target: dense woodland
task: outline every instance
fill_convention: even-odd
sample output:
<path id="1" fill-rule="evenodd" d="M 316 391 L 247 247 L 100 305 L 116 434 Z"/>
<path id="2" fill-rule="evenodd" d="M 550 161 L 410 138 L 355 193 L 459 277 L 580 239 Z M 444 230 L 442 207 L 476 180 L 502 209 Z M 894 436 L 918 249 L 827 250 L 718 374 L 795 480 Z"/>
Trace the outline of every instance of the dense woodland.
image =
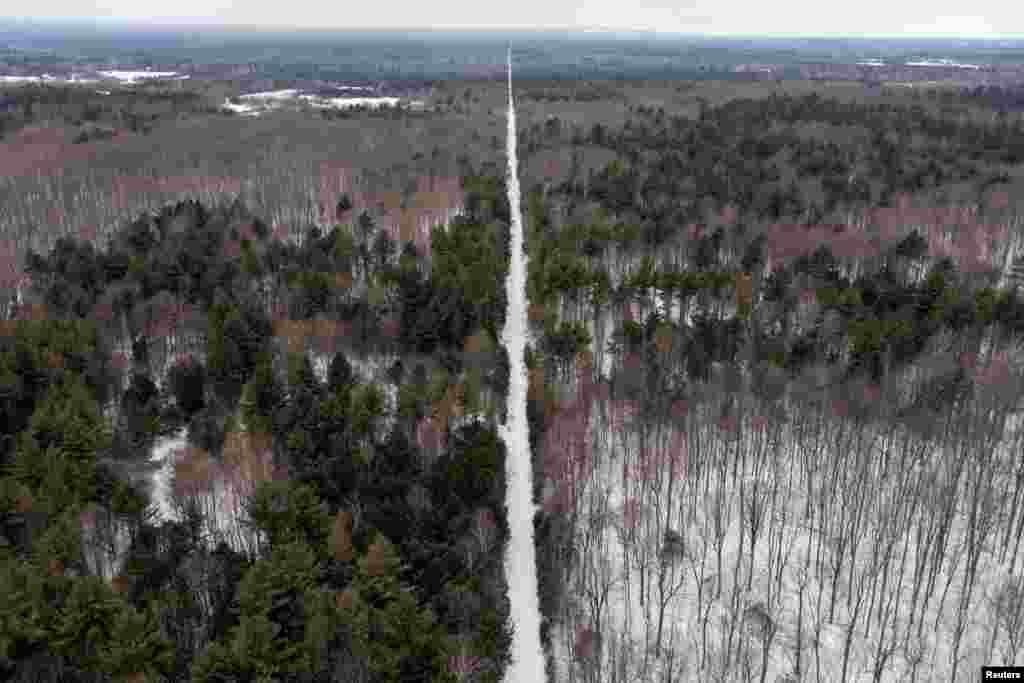
<path id="1" fill-rule="evenodd" d="M 974 664 L 1017 658 L 1017 623 L 972 616 L 974 585 L 1016 586 L 1020 510 L 1008 500 L 969 520 L 967 537 L 940 536 L 933 546 L 930 582 L 945 571 L 963 581 L 958 616 L 939 649 L 920 641 L 925 611 L 937 609 L 935 625 L 948 619 L 914 573 L 912 604 L 898 608 L 907 556 L 877 555 L 861 566 L 856 529 L 912 546 L 911 530 L 953 524 L 955 510 L 1008 494 L 994 472 L 1021 471 L 1019 462 L 1004 463 L 994 446 L 1021 396 L 1017 354 L 1024 317 L 1013 264 L 1020 236 L 1014 177 L 1024 141 L 1020 118 L 998 114 L 983 123 L 945 96 L 929 106 L 844 101 L 812 95 L 738 99 L 702 109 L 695 119 L 640 106 L 622 128 L 563 126 L 557 116 L 535 123 L 520 136 L 520 145 L 563 173 L 540 178 L 525 203 L 531 260 L 530 297 L 540 339 L 531 432 L 542 459 L 536 491 L 547 503 L 541 523 L 542 605 L 550 625 L 562 625 L 560 676 L 579 681 L 690 679 L 698 673 L 722 680 L 766 679 L 772 658 L 790 662 L 770 669 L 799 679 L 810 671 L 847 680 L 854 667 L 851 642 L 874 654 L 858 660 L 878 680 L 892 680 L 897 660 L 906 676 L 938 676 L 964 665 L 955 653 L 976 637 L 987 640 Z M 819 612 L 810 615 L 809 570 L 824 571 L 821 540 L 815 542 L 818 563 L 803 565 L 798 604 L 780 588 L 786 559 L 772 556 L 765 579 L 752 555 L 759 538 L 778 544 L 790 515 L 823 528 L 849 568 L 817 576 Z M 865 518 L 840 482 L 871 494 L 881 507 L 956 466 L 944 485 L 945 512 L 909 506 L 897 533 L 889 517 Z M 631 576 L 645 620 L 624 627 L 613 598 Z M 674 602 L 704 639 L 669 643 Z M 1013 568 L 983 584 L 981 537 L 998 546 L 989 552 Z M 824 488 L 808 490 L 804 514 L 787 510 L 794 473 Z M 840 646 L 826 650 L 821 632 L 838 622 L 837 595 L 846 601 Z M 922 454 L 898 464 L 875 456 L 878 440 Z M 735 567 L 723 571 L 723 550 L 731 525 L 750 552 L 734 551 Z M 616 153 L 603 167 L 582 171 L 584 151 L 598 147 Z M 852 461 L 838 453 L 810 461 L 833 438 L 847 445 Z M 749 514 L 751 475 L 770 493 Z M 1019 608 L 1000 587 L 998 615 L 1016 615 Z M 608 385 L 590 376 L 612 356 Z M 952 558 L 960 551 L 972 559 L 962 578 Z M 871 606 L 857 600 L 855 583 L 871 587 Z M 548 153 L 568 142 L 578 152 L 558 157 Z M 626 560 L 614 566 L 603 560 L 621 547 Z M 866 436 L 863 442 L 842 442 L 849 429 Z M 960 456 L 924 456 L 953 448 Z M 724 610 L 720 630 L 711 608 Z M 935 657 L 928 675 L 923 656 Z M 821 595 L 832 589 L 822 613 Z"/>
<path id="2" fill-rule="evenodd" d="M 48 255 L 28 255 L 36 297 L 6 324 L 3 345 L 4 668 L 12 680 L 99 680 L 135 674 L 202 680 L 449 680 L 452 658 L 472 656 L 487 680 L 496 680 L 509 642 L 500 555 L 507 529 L 503 509 L 503 449 L 492 424 L 471 420 L 419 447 L 416 428 L 438 403 L 443 411 L 479 409 L 480 393 L 493 387 L 501 397 L 506 380 L 493 341 L 463 353 L 466 338 L 491 337 L 503 314 L 503 262 L 497 223 L 504 197 L 502 183 L 480 180 L 463 217 L 435 236 L 429 274 L 411 245 L 400 254 L 364 213 L 356 231 L 340 226 L 327 235 L 310 234 L 301 247 L 280 242 L 239 204 L 213 209 L 188 201 L 130 223 L 104 249 L 65 239 Z M 254 492 L 253 535 L 263 534 L 258 557 L 236 553 L 224 543 L 209 549 L 191 516 L 181 523 L 155 523 L 146 513 L 146 494 L 117 478 L 118 468 L 143 454 L 156 436 L 188 423 L 198 459 L 230 450 L 240 434 L 236 418 L 254 435 L 239 457 L 255 458 L 254 448 L 270 449 L 283 476 L 270 477 Z M 89 574 L 76 521 L 100 508 L 129 523 L 132 542 L 123 571 L 111 584 Z M 388 410 L 379 387 L 359 380 L 345 354 L 386 345 L 402 356 L 388 372 L 401 398 Z M 318 380 L 306 357 L 283 342 L 291 324 L 315 319 L 322 346 L 335 348 L 325 383 Z M 149 370 L 180 349 L 160 388 Z M 348 294 L 355 279 L 377 288 L 361 299 Z M 444 401 L 457 388 L 470 391 L 457 408 Z M 112 419 L 102 409 L 112 402 L 117 406 Z M 180 471 L 176 490 L 189 490 Z M 117 353 L 127 338 L 131 353 Z"/>
<path id="3" fill-rule="evenodd" d="M 0 602 L 0 668 L 12 681 L 499 681 L 507 660 L 511 633 L 501 557 L 506 540 L 504 443 L 497 437 L 509 377 L 498 335 L 504 321 L 509 211 L 501 163 L 462 164 L 463 213 L 432 232 L 428 252 L 390 238 L 371 211 L 350 212 L 351 198 L 337 195 L 330 230 L 314 221 L 287 232 L 246 202 L 179 201 L 125 221 L 99 239 L 60 238 L 46 252 L 25 251 L 21 266 L 31 279 L 0 337 Z M 886 476 L 908 487 L 918 443 L 960 446 L 957 476 L 941 480 L 946 496 L 993 507 L 993 481 L 967 477 L 987 461 L 965 438 L 990 439 L 1020 397 L 1020 381 L 1010 362 L 1024 326 L 1024 307 L 1005 254 L 1019 237 L 1014 176 L 1024 154 L 1024 129 L 1018 116 L 979 117 L 955 110 L 974 95 L 901 106 L 787 94 L 701 105 L 698 117 L 634 104 L 623 126 L 528 119 L 518 138 L 525 166 L 545 168 L 523 174 L 532 321 L 530 417 L 545 641 L 554 649 L 553 626 L 572 628 L 574 681 L 650 680 L 655 669 L 623 655 L 608 669 L 613 639 L 602 641 L 609 585 L 595 583 L 586 551 L 580 468 L 589 458 L 555 436 L 583 418 L 607 440 L 668 424 L 693 436 L 699 421 L 723 432 L 714 444 L 690 444 L 690 474 L 677 495 L 712 478 L 735 485 L 737 468 L 784 450 L 779 441 L 752 454 L 733 446 L 754 417 L 819 435 L 833 418 L 846 438 L 879 423 L 902 429 L 905 463 L 886 464 Z M 173 482 L 182 520 L 161 520 L 140 480 L 127 476 L 158 442 L 186 427 L 190 443 Z M 789 642 L 736 640 L 716 651 L 707 641 L 704 611 L 705 642 L 692 669 L 667 675 L 766 676 L 768 656 Z M 208 522 L 213 473 L 230 472 L 249 494 L 228 532 Z M 814 570 L 830 576 L 832 609 L 852 600 L 855 571 L 825 564 L 820 547 Z M 929 597 L 947 555 L 949 513 L 929 527 Z M 1015 493 L 1000 502 L 1014 577 L 1024 516 Z M 1019 643 L 1023 613 L 1008 594 L 992 643 Z M 127 114 L 52 101 L 63 117 L 123 125 Z M 125 528 L 128 552 L 115 573 L 89 558 Z M 876 631 L 878 653 L 923 628 L 914 611 L 909 627 Z M 567 102 L 575 89 L 546 86 L 529 93 L 536 104 Z M 648 551 L 658 556 L 680 530 L 668 513 Z M 831 491 L 873 489 L 852 465 Z M 584 101 L 622 100 L 613 85 L 581 88 Z M 460 109 L 431 116 L 478 116 L 480 101 L 465 95 Z M 886 592 L 890 566 L 878 561 L 870 594 Z M 814 670 L 797 632 L 795 675 Z M 836 529 L 837 543 L 862 535 L 867 526 Z M 183 94 L 166 116 L 199 105 Z M 636 419 L 610 427 L 625 402 Z M 985 538 L 988 516 L 976 513 L 976 537 Z M 782 623 L 770 593 L 761 609 Z M 914 211 L 943 201 L 957 211 Z M 656 658 L 667 656 L 659 621 Z M 821 504 L 818 522 L 841 514 Z M 33 116 L 19 100 L 13 116 Z M 925 509 L 919 501 L 899 524 Z"/>

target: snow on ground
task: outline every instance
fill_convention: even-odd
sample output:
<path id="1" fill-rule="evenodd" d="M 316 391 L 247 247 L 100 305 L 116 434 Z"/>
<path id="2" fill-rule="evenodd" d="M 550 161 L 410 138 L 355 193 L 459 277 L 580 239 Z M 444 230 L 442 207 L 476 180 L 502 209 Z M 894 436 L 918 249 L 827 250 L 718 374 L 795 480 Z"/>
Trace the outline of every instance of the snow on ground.
<path id="1" fill-rule="evenodd" d="M 527 415 L 527 392 L 528 382 L 524 354 L 528 329 L 526 291 L 526 258 L 523 248 L 523 234 L 516 148 L 516 121 L 511 82 L 511 54 L 509 50 L 508 65 L 508 126 L 507 131 L 508 191 L 511 214 L 511 258 L 506 284 L 508 296 L 508 310 L 502 338 L 510 359 L 510 376 L 507 423 L 498 430 L 507 448 L 506 462 L 507 482 L 506 492 L 510 537 L 505 553 L 505 568 L 512 621 L 514 632 L 511 647 L 511 661 L 505 673 L 506 683 L 540 683 L 546 679 L 544 654 L 540 639 L 540 621 L 533 521 L 536 507 L 532 496 L 532 468 Z"/>
<path id="2" fill-rule="evenodd" d="M 312 95 L 302 95 L 300 99 L 310 102 L 313 106 L 321 108 L 343 108 L 359 106 L 378 107 L 386 105 L 395 107 L 401 98 L 393 97 L 331 98 L 322 98 Z"/>
<path id="3" fill-rule="evenodd" d="M 372 357 L 359 356 L 347 350 L 342 350 L 354 374 L 362 384 L 374 383 L 381 389 L 384 397 L 385 415 L 378 425 L 377 435 L 381 441 L 389 434 L 395 422 L 394 416 L 398 406 L 398 388 L 387 376 L 388 370 L 399 357 L 397 353 L 375 353 Z M 327 384 L 329 369 L 333 356 L 310 351 L 308 355 L 315 375 L 322 384 Z"/>
<path id="4" fill-rule="evenodd" d="M 658 465 L 645 470 L 638 462 L 640 431 L 630 427 L 631 418 L 610 425 L 608 403 L 596 403 L 590 429 L 594 471 L 579 484 L 571 546 L 579 552 L 568 580 L 568 601 L 552 634 L 559 681 L 758 680 L 767 633 L 767 681 L 793 680 L 798 652 L 805 680 L 883 681 L 912 680 L 951 680 L 957 606 L 963 597 L 966 610 L 957 671 L 968 678 L 983 664 L 1024 663 L 1024 652 L 1003 655 L 1011 640 L 992 610 L 999 589 L 1010 576 L 1020 576 L 1024 557 L 1004 558 L 992 532 L 982 551 L 974 595 L 960 595 L 968 546 L 966 495 L 956 496 L 948 550 L 928 596 L 914 595 L 914 570 L 930 560 L 918 551 L 919 535 L 929 533 L 924 519 L 950 499 L 938 488 L 950 473 L 951 454 L 925 448 L 912 436 L 880 427 L 860 431 L 848 423 L 822 442 L 794 422 L 745 424 L 738 441 L 724 440 L 713 409 L 694 411 L 687 419 L 684 452 L 675 426 L 647 432 L 645 439 Z M 838 548 L 836 530 L 821 529 L 822 518 L 836 525 L 840 511 L 820 508 L 842 502 L 861 513 L 862 530 L 856 550 Z M 589 677 L 577 659 L 577 633 L 582 627 L 594 627 L 602 642 Z M 1010 414 L 996 463 L 1007 462 L 1020 447 L 1019 416 Z M 907 480 L 896 482 L 888 459 L 916 454 L 923 455 Z M 866 462 L 868 480 L 851 480 L 854 467 L 838 467 L 839 484 L 826 482 L 823 475 L 845 461 Z M 679 550 L 663 564 L 656 556 L 669 529 L 681 534 Z M 993 491 L 1015 491 L 1008 465 L 1000 465 Z M 886 527 L 909 514 L 911 533 L 897 534 L 890 546 Z M 755 551 L 750 553 L 750 511 L 762 519 Z M 891 570 L 872 569 L 876 549 L 893 557 Z M 672 452 L 684 453 L 673 481 L 668 477 Z M 914 602 L 927 606 L 912 628 L 908 621 Z M 838 572 L 835 612 L 831 615 L 832 571 Z M 888 581 L 889 590 L 875 594 L 876 582 Z M 910 509 L 913 496 L 924 496 L 920 506 Z M 859 614 L 854 630 L 847 628 L 855 611 Z M 885 659 L 875 679 L 873 663 Z M 844 652 L 848 652 L 846 675 L 842 676 Z"/>
<path id="5" fill-rule="evenodd" d="M 244 102 L 235 104 L 228 98 L 222 106 L 227 109 L 246 116 L 257 116 L 261 113 L 289 101 L 298 101 L 305 102 L 316 108 L 333 108 L 340 109 L 359 106 L 376 107 L 385 106 L 396 106 L 402 99 L 395 97 L 347 97 L 327 98 L 306 94 L 298 94 L 302 91 L 292 89 L 271 92 L 253 93 L 239 96 Z"/>
<path id="6" fill-rule="evenodd" d="M 162 520 L 167 521 L 179 520 L 179 516 L 173 503 L 171 496 L 175 457 L 178 452 L 188 446 L 188 428 L 182 428 L 177 434 L 171 437 L 162 437 L 157 440 L 153 448 L 150 460 L 157 468 L 150 479 L 151 485 L 151 501 L 158 511 Z"/>
<path id="7" fill-rule="evenodd" d="M 972 69 L 977 69 L 981 68 L 979 65 L 959 63 L 949 59 L 927 59 L 915 61 L 905 62 L 905 65 L 910 66 L 933 66 L 950 67 Z"/>
<path id="8" fill-rule="evenodd" d="M 214 549 L 220 541 L 225 541 L 234 551 L 251 554 L 259 542 L 245 527 L 244 500 L 250 483 L 229 481 L 223 472 L 216 471 L 206 493 L 196 495 L 194 499 L 204 514 L 204 532 L 208 548 Z M 172 493 L 176 464 L 183 456 L 189 444 L 187 427 L 172 436 L 158 438 L 154 444 L 150 461 L 152 470 L 149 476 L 149 486 L 151 501 L 157 510 L 162 521 L 181 521 L 183 511 L 173 498 Z"/>
<path id="9" fill-rule="evenodd" d="M 83 523 L 82 528 L 83 552 L 85 563 L 92 575 L 99 576 L 109 581 L 122 571 L 131 540 L 128 526 L 113 519 L 100 509 L 95 509 L 97 519 L 91 524 Z"/>
<path id="10" fill-rule="evenodd" d="M 222 107 L 232 111 L 247 116 L 258 116 L 263 108 L 252 105 L 236 104 L 231 103 L 230 100 L 226 100 Z"/>
<path id="11" fill-rule="evenodd" d="M 144 71 L 114 70 L 108 71 L 99 71 L 100 75 L 110 78 L 125 82 L 134 82 L 140 80 L 160 78 L 167 78 L 177 76 L 178 72 Z"/>
<path id="12" fill-rule="evenodd" d="M 26 76 L 0 76 L 0 83 L 8 83 L 12 84 L 19 83 L 35 83 L 44 81 L 43 77 Z"/>
<path id="13" fill-rule="evenodd" d="M 79 74 L 72 74 L 66 77 L 60 77 L 47 74 L 40 76 L 22 76 L 0 75 L 0 84 L 39 83 L 86 84 L 98 83 L 104 80 L 116 80 L 126 83 L 134 83 L 141 80 L 160 78 L 168 78 L 176 76 L 173 80 L 183 80 L 190 79 L 189 75 L 178 76 L 176 72 L 134 71 L 125 71 L 114 70 L 97 72 L 104 78 L 100 79 L 85 77 Z"/>
<path id="14" fill-rule="evenodd" d="M 283 90 L 253 93 L 239 95 L 240 99 L 251 100 L 281 100 L 294 98 L 300 91 L 296 89 L 285 89 Z"/>

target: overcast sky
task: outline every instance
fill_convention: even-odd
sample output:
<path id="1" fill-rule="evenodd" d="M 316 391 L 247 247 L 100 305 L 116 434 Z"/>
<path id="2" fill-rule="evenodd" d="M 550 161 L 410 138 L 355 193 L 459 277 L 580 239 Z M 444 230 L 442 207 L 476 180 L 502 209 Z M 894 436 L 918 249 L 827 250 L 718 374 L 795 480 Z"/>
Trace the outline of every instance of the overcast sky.
<path id="1" fill-rule="evenodd" d="M 1024 3 L 1007 0 L 956 0 L 851 0 L 640 0 L 636 3 L 611 0 L 513 0 L 504 4 L 480 0 L 405 0 L 374 2 L 343 0 L 175 0 L 171 2 L 148 2 L 144 0 L 35 0 L 18 5 L 32 10 L 31 18 L 89 18 L 102 17 L 162 23 L 241 25 L 324 28 L 529 28 L 602 27 L 688 33 L 764 35 L 883 36 L 905 35 L 979 37 L 1024 36 Z"/>

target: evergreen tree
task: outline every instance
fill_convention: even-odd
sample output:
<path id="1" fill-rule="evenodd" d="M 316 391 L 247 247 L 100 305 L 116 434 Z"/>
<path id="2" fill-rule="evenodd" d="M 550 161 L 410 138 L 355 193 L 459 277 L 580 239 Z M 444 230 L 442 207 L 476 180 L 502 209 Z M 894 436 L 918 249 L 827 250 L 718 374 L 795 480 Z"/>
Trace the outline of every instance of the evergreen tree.
<path id="1" fill-rule="evenodd" d="M 343 603 L 343 618 L 352 628 L 356 651 L 366 657 L 377 680 L 388 683 L 427 682 L 436 680 L 444 673 L 450 646 L 449 638 L 439 626 L 432 610 L 419 605 L 414 592 L 400 581 L 401 562 L 392 544 L 385 537 L 378 535 L 358 564 L 356 575 Z"/>

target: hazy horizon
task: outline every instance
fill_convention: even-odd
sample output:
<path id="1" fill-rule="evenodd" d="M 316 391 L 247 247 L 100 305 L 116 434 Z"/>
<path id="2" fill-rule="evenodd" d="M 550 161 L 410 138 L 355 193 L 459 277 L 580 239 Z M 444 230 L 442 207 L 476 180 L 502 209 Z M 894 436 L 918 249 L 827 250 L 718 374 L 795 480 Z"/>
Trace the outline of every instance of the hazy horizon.
<path id="1" fill-rule="evenodd" d="M 866 0 L 854 8 L 830 8 L 827 22 L 818 20 L 821 14 L 801 0 L 789 0 L 756 10 L 735 1 L 691 0 L 689 9 L 644 6 L 628 8 L 627 19 L 597 4 L 574 6 L 556 1 L 523 0 L 513 8 L 482 9 L 453 0 L 401 12 L 401 25 L 393 21 L 385 7 L 338 10 L 300 1 L 291 3 L 285 22 L 280 15 L 236 8 L 228 1 L 199 3 L 194 0 L 180 0 L 175 7 L 206 10 L 170 16 L 138 15 L 137 5 L 114 0 L 90 8 L 91 13 L 74 12 L 82 3 L 45 0 L 32 17 L 0 17 L 0 23 L 17 25 L 21 28 L 61 26 L 82 28 L 222 32 L 302 32 L 315 33 L 360 32 L 481 32 L 578 33 L 588 31 L 665 36 L 759 38 L 898 39 L 1003 40 L 1024 38 L 1024 30 L 1013 33 L 999 31 L 1001 26 L 1024 27 L 1024 12 L 989 2 L 990 11 L 972 15 L 937 14 L 933 18 L 902 4 L 897 11 L 877 0 Z M 828 30 L 822 24 L 846 27 L 842 31 Z M 522 17 L 545 18 L 524 23 Z"/>

